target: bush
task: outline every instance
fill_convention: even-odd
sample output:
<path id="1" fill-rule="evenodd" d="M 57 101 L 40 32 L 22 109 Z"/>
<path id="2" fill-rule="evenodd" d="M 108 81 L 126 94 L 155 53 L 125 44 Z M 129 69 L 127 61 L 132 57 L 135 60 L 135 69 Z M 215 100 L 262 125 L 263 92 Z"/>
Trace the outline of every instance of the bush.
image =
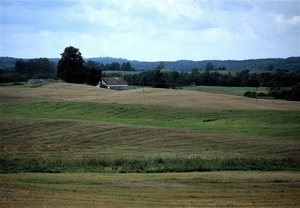
<path id="1" fill-rule="evenodd" d="M 265 92 L 263 92 L 257 93 L 257 96 L 260 97 L 268 97 L 268 94 L 264 93 Z"/>
<path id="2" fill-rule="evenodd" d="M 254 92 L 252 92 L 248 91 L 244 93 L 244 96 L 251 98 L 262 97 L 268 97 L 269 95 L 263 92 L 258 93 Z"/>
<path id="3" fill-rule="evenodd" d="M 299 95 L 299 90 L 292 88 L 293 89 L 289 88 L 281 88 L 279 89 L 275 89 L 270 91 L 270 96 L 275 98 L 278 99 L 295 100 L 297 100 Z"/>
<path id="4" fill-rule="evenodd" d="M 244 96 L 251 98 L 256 98 L 256 92 L 252 92 L 248 91 L 244 93 Z"/>

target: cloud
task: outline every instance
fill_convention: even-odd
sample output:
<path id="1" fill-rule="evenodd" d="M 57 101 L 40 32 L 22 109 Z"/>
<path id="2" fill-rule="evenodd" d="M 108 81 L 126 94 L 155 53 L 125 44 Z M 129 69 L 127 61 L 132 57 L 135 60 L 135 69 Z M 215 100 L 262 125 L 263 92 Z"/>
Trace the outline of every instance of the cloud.
<path id="1" fill-rule="evenodd" d="M 285 32 L 289 30 L 294 28 L 295 29 L 299 30 L 300 20 L 300 16 L 298 15 L 293 16 L 289 18 L 284 15 L 280 14 L 274 14 L 270 15 L 272 16 L 277 27 L 279 32 Z"/>
<path id="2" fill-rule="evenodd" d="M 217 10 L 234 11 L 238 11 L 236 10 L 243 11 L 248 11 L 253 9 L 253 6 L 247 1 L 243 1 L 239 0 L 241 1 L 216 1 L 216 8 Z"/>
<path id="3" fill-rule="evenodd" d="M 130 0 L 126 1 L 118 0 L 46 1 L 38 0 L 30 1 L 11 1 L 3 0 L 1 4 L 1 55 L 21 57 L 58 57 L 65 47 L 72 45 L 80 49 L 84 57 L 110 56 L 147 61 L 189 59 L 195 60 L 210 59 L 240 59 L 270 57 L 276 57 L 299 56 L 299 11 L 299 1 L 225 1 L 185 0 L 167 0 L 163 1 L 155 0 Z"/>

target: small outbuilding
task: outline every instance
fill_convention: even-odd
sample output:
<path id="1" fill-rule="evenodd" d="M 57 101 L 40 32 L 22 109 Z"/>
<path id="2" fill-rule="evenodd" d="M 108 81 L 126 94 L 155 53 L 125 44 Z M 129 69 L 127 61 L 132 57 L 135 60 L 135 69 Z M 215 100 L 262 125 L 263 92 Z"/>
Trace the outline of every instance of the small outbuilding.
<path id="1" fill-rule="evenodd" d="M 102 85 L 108 86 L 107 87 L 108 89 L 123 90 L 127 90 L 128 88 L 128 84 L 126 80 L 122 77 L 103 77 L 102 80 Z"/>

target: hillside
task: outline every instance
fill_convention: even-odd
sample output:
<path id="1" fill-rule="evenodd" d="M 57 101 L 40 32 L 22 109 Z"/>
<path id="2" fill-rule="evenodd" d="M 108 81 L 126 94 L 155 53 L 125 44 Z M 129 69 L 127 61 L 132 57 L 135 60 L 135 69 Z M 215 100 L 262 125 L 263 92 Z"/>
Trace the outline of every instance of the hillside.
<path id="1" fill-rule="evenodd" d="M 115 172 L 182 172 L 216 170 L 299 170 L 299 133 L 300 103 L 277 100 L 257 100 L 235 95 L 208 93 L 189 90 L 178 90 L 147 88 L 123 91 L 114 91 L 85 85 L 62 83 L 53 83 L 34 88 L 27 86 L 0 87 L 0 159 L 0 173 L 15 172 Z"/>
<path id="2" fill-rule="evenodd" d="M 291 57 L 287 58 L 272 58 L 260 59 L 238 60 L 211 60 L 193 61 L 189 60 L 167 61 L 162 61 L 164 64 L 166 69 L 181 71 L 189 71 L 195 68 L 205 70 L 207 63 L 211 62 L 216 69 L 224 67 L 228 70 L 240 69 L 259 70 L 267 70 L 270 65 L 274 65 L 274 69 L 286 69 L 290 71 L 295 71 L 300 69 L 300 57 Z M 147 62 L 141 61 L 112 58 L 102 57 L 96 58 L 89 58 L 85 60 L 90 60 L 102 63 L 106 63 L 117 62 L 121 64 L 128 61 L 131 65 L 133 67 L 138 70 L 152 69 L 156 67 L 160 64 L 160 61 L 152 62 Z"/>
<path id="3" fill-rule="evenodd" d="M 87 85 L 63 83 L 52 83 L 36 88 L 27 88 L 23 89 L 19 88 L 0 88 L 0 95 L 4 97 L 6 96 L 24 99 L 44 99 L 74 101 L 88 102 L 109 103 L 137 104 L 160 105 L 165 105 L 183 107 L 193 107 L 217 109 L 262 109 L 285 110 L 300 110 L 300 103 L 298 102 L 285 101 L 281 100 L 268 100 L 260 99 L 257 101 L 253 99 L 242 96 L 210 93 L 186 90 L 178 90 L 166 89 L 150 88 L 121 91 L 108 90 Z"/>

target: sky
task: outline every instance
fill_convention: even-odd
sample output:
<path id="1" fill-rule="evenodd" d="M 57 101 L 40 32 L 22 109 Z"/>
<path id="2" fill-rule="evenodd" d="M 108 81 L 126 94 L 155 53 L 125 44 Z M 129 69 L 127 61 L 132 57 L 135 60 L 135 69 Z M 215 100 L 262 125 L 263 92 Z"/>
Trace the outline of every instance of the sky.
<path id="1" fill-rule="evenodd" d="M 41 57 L 54 58 L 59 58 L 66 47 L 73 46 L 79 49 L 84 58 L 101 57 L 111 57 L 142 61 L 211 60 L 238 60 L 262 58 L 286 58 L 292 56 L 300 56 L 299 32 L 300 24 L 300 0 L 260 0 L 250 1 L 242 0 L 238 1 L 228 0 L 76 0 L 50 0 L 1 0 L 1 42 L 0 56 L 5 56 L 21 58 L 37 58 Z"/>

